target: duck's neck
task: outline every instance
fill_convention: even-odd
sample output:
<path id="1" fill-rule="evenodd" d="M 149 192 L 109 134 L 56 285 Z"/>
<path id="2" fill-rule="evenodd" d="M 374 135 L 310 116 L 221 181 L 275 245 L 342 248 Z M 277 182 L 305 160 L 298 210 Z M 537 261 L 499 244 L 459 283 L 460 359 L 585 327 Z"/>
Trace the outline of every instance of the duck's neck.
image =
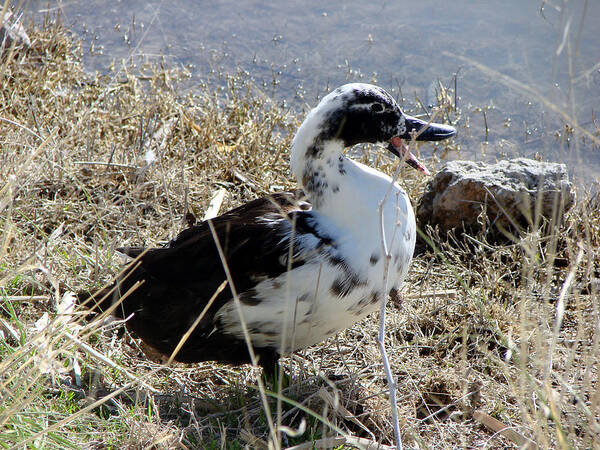
<path id="1" fill-rule="evenodd" d="M 321 140 L 320 127 L 311 125 L 313 118 L 309 115 L 299 130 L 292 144 L 291 155 L 291 168 L 294 175 L 313 205 L 313 209 L 334 221 L 339 226 L 345 228 L 350 227 L 354 224 L 364 224 L 372 218 L 374 223 L 378 222 L 377 207 L 390 187 L 391 177 L 350 159 L 343 155 L 344 146 L 342 141 L 338 139 Z M 390 210 L 389 217 L 394 216 Z"/>
<path id="2" fill-rule="evenodd" d="M 292 148 L 291 169 L 298 182 L 310 199 L 314 210 L 320 210 L 326 207 L 347 182 L 347 166 L 348 160 L 343 155 L 343 144 L 339 140 L 322 141 L 318 139 L 313 140 L 308 144 L 303 145 L 295 139 Z"/>

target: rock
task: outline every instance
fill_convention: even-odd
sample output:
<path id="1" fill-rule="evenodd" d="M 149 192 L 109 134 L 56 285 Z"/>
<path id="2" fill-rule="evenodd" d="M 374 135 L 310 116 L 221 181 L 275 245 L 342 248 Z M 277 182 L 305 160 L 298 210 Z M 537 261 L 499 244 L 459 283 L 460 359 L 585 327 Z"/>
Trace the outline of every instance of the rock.
<path id="1" fill-rule="evenodd" d="M 574 195 L 565 164 L 541 162 L 524 158 L 500 161 L 495 164 L 467 161 L 451 161 L 432 178 L 420 200 L 417 209 L 418 226 L 422 229 L 427 225 L 438 226 L 441 232 L 447 232 L 452 229 L 475 233 L 482 230 L 481 214 L 484 210 L 491 225 L 513 231 L 518 227 L 527 227 L 536 215 L 536 202 L 540 214 L 550 221 L 557 207 L 563 212 L 570 208 L 574 202 Z"/>
<path id="2" fill-rule="evenodd" d="M 14 16 L 10 11 L 6 11 L 3 17 L 0 18 L 0 55 L 15 42 L 16 46 L 22 45 L 27 48 L 31 47 L 31 42 L 27 34 L 18 17 Z M 2 8 L 0 5 L 0 15 L 2 12 Z"/>

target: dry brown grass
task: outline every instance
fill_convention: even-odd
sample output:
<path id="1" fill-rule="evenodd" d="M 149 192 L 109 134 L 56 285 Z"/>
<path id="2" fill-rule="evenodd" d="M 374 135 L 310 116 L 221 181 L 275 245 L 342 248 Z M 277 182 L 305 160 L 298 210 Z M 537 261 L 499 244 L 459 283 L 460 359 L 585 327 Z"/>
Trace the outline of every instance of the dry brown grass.
<path id="1" fill-rule="evenodd" d="M 148 360 L 138 342 L 118 325 L 88 327 L 72 312 L 56 313 L 64 291 L 101 286 L 120 270 L 114 247 L 131 244 L 160 245 L 183 227 L 187 210 L 201 218 L 214 192 L 223 187 L 227 192 L 223 210 L 266 193 L 294 187 L 289 175 L 287 149 L 300 118 L 278 107 L 242 77 L 230 76 L 219 91 L 202 86 L 190 91 L 180 87 L 189 75 L 183 70 L 150 63 L 136 70 L 126 65 L 103 77 L 85 73 L 80 63 L 81 50 L 60 24 L 50 20 L 31 30 L 32 47 L 0 62 L 0 327 L 0 425 L 2 446 L 77 447 L 171 448 L 177 446 L 217 448 L 257 447 L 271 438 L 255 386 L 257 370 L 210 364 L 163 366 Z M 413 447 L 471 447 L 504 448 L 516 442 L 483 426 L 490 416 L 542 447 L 592 447 L 600 445 L 598 371 L 600 324 L 598 293 L 600 233 L 599 201 L 581 191 L 579 204 L 545 235 L 532 231 L 510 245 L 484 243 L 451 245 L 437 240 L 438 251 L 429 250 L 416 257 L 401 305 L 388 305 L 387 346 L 399 386 L 399 408 L 404 444 Z M 393 440 L 384 374 L 376 344 L 377 320 L 372 317 L 333 338 L 284 360 L 292 379 L 282 394 L 328 420 L 330 427 L 289 403 L 284 403 L 282 424 L 294 428 L 307 419 L 307 431 L 282 443 L 287 446 L 337 434 L 331 427 L 388 445 Z M 396 162 L 369 148 L 362 157 L 381 170 L 391 172 Z M 415 200 L 424 182 L 407 169 L 402 180 Z M 49 315 L 49 327 L 33 326 L 45 312 Z M 556 325 L 557 309 L 564 305 L 564 319 Z M 324 381 L 333 374 L 344 374 L 339 382 Z M 86 344 L 101 354 L 93 356 Z M 36 296 L 27 301 L 15 296 Z"/>

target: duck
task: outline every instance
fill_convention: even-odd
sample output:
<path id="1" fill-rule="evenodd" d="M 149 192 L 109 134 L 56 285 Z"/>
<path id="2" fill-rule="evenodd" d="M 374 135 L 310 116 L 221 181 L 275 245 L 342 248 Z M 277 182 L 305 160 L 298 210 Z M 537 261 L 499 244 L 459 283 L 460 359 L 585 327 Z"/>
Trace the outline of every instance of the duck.
<path id="1" fill-rule="evenodd" d="M 125 322 L 128 329 L 152 349 L 179 362 L 192 363 L 207 361 L 236 365 L 251 363 L 262 367 L 266 373 L 273 373 L 281 356 L 317 344 L 360 321 L 376 310 L 387 295 L 397 291 L 406 277 L 412 260 L 416 238 L 415 216 L 407 192 L 388 175 L 352 159 L 344 153 L 346 148 L 361 143 L 382 144 L 389 152 L 425 175 L 429 171 L 409 150 L 406 141 L 438 141 L 455 136 L 456 130 L 452 126 L 427 122 L 405 114 L 391 95 L 376 85 L 350 82 L 331 91 L 306 116 L 291 143 L 289 167 L 299 186 L 297 191 L 277 193 L 253 200 L 214 218 L 185 229 L 163 248 L 127 247 L 118 250 L 135 259 L 111 285 L 96 293 L 80 293 L 79 297 L 95 312 L 108 312 Z M 387 270 L 389 292 L 383 292 L 382 278 Z M 385 239 L 387 252 L 382 245 L 382 235 Z"/>

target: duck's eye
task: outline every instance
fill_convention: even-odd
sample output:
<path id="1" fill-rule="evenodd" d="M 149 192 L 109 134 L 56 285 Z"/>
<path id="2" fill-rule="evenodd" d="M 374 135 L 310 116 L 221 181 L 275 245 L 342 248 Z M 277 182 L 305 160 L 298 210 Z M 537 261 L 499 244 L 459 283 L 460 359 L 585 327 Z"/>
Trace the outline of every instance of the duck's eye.
<path id="1" fill-rule="evenodd" d="M 379 103 L 373 103 L 371 106 L 371 111 L 375 112 L 376 113 L 382 112 L 384 110 L 383 106 Z"/>

